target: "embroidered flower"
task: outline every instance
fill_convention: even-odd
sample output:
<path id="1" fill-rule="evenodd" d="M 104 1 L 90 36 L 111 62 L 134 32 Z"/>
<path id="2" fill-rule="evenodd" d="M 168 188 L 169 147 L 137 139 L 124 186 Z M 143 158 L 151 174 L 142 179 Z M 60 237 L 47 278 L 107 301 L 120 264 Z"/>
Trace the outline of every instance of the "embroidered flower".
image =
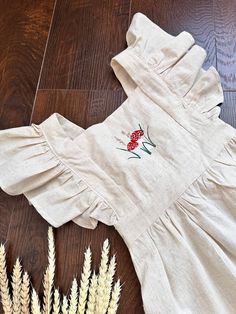
<path id="1" fill-rule="evenodd" d="M 127 149 L 130 151 L 135 149 L 138 145 L 138 142 L 135 140 L 131 140 L 127 145 Z"/>
<path id="2" fill-rule="evenodd" d="M 140 139 L 144 134 L 143 130 L 138 130 L 134 131 L 131 135 L 130 138 L 132 141 L 136 141 Z"/>
<path id="3" fill-rule="evenodd" d="M 140 152 L 139 152 L 136 150 L 135 150 L 139 145 L 140 143 L 140 150 L 145 152 L 150 155 L 151 155 L 151 152 L 150 147 L 156 147 L 156 145 L 151 139 L 149 135 L 149 130 L 147 126 L 147 128 L 146 135 L 144 132 L 140 124 L 139 125 L 140 129 L 138 130 L 133 131 L 131 135 L 130 136 L 130 140 L 127 145 L 127 149 L 121 148 L 117 148 L 117 149 L 128 152 L 128 153 L 133 154 L 127 159 L 136 158 L 140 159 L 141 157 Z M 142 138 L 141 143 L 138 142 L 138 140 Z"/>

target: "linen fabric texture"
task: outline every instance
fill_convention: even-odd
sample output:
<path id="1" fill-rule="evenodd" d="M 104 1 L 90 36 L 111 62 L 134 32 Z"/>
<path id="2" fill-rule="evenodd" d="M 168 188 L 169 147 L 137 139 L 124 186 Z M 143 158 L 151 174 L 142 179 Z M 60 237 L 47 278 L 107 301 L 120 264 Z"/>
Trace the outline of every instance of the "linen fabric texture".
<path id="1" fill-rule="evenodd" d="M 236 130 L 219 118 L 220 109 L 218 105 L 224 100 L 219 76 L 214 66 L 205 71 L 202 66 L 206 57 L 206 51 L 196 44 L 191 34 L 184 31 L 176 36 L 170 35 L 141 13 L 135 13 L 126 35 L 127 48 L 111 59 L 111 65 L 128 97 L 121 106 L 101 123 L 94 125 L 84 130 L 56 112 L 40 124 L 4 130 L 0 131 L 0 186 L 7 193 L 13 195 L 24 194 L 35 208 L 51 225 L 58 227 L 72 220 L 82 227 L 94 229 L 99 221 L 114 226 L 123 238 L 130 252 L 141 286 L 144 310 L 146 314 L 197 313 L 235 313 L 236 305 Z"/>

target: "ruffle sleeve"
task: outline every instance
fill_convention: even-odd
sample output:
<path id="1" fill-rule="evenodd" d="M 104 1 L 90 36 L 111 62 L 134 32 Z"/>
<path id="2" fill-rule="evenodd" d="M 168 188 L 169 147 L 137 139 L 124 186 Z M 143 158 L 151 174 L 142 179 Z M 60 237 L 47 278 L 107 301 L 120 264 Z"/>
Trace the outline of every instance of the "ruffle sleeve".
<path id="1" fill-rule="evenodd" d="M 8 194 L 13 195 L 24 194 L 30 202 L 42 216 L 46 220 L 56 228 L 71 220 L 83 227 L 93 229 L 97 226 L 98 219 L 103 222 L 109 225 L 113 224 L 116 218 L 114 211 L 106 202 L 80 174 L 78 170 L 74 166 L 80 157 L 79 152 L 73 143 L 73 139 L 81 134 L 84 130 L 63 117 L 56 113 L 39 125 L 33 124 L 30 126 L 14 128 L 0 131 L 0 187 Z"/>
<path id="2" fill-rule="evenodd" d="M 204 70 L 202 66 L 206 57 L 206 52 L 203 48 L 196 44 L 192 35 L 185 30 L 176 36 L 171 35 L 162 29 L 141 13 L 135 13 L 126 34 L 127 46 L 126 52 L 122 52 L 113 58 L 111 64 L 116 75 L 120 81 L 127 94 L 130 95 L 140 82 L 137 81 L 144 81 L 146 78 L 138 78 L 139 72 L 151 72 L 161 78 L 168 90 L 179 98 L 186 108 L 198 111 L 206 117 L 211 118 L 217 117 L 220 112 L 220 108 L 216 106 L 223 102 L 223 93 L 219 75 L 216 69 L 212 65 L 208 70 Z M 130 65 L 122 64 L 123 60 L 122 55 L 126 53 L 130 55 L 138 58 L 142 70 L 137 68 L 132 73 L 127 70 Z"/>

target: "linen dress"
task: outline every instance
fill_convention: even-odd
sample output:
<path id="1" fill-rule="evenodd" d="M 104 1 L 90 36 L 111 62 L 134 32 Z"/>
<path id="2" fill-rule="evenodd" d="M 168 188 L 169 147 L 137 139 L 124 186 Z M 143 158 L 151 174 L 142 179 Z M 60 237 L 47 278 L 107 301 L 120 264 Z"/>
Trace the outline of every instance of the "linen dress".
<path id="1" fill-rule="evenodd" d="M 99 221 L 114 226 L 123 238 L 129 250 L 140 282 L 145 313 L 151 314 L 188 313 L 217 313 L 221 314 L 236 313 L 236 130 L 218 118 L 220 109 L 217 105 L 224 100 L 219 76 L 214 66 L 205 71 L 202 67 L 206 54 L 204 49 L 195 44 L 194 38 L 185 30 L 175 37 L 167 33 L 141 13 L 135 13 L 126 35 L 128 47 L 111 60 L 111 66 L 128 96 L 120 107 L 101 123 L 92 126 L 85 130 L 56 113 L 40 124 L 0 131 L 0 185 L 3 190 L 12 195 L 23 193 L 40 214 L 53 226 L 58 227 L 71 220 L 82 227 L 94 229 Z"/>

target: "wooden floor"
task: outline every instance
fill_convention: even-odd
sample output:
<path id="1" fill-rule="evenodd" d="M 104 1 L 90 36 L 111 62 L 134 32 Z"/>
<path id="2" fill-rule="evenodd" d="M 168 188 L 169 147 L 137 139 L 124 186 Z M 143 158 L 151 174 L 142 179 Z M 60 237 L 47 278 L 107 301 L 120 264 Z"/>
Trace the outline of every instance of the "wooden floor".
<path id="1" fill-rule="evenodd" d="M 205 66 L 214 65 L 219 70 L 225 94 L 225 101 L 222 107 L 221 118 L 236 128 L 236 1 L 226 0 L 200 0 L 196 1 L 178 0 L 113 0 L 108 1 L 98 0 L 56 0 L 10 1 L 0 0 L 0 129 L 39 123 L 53 113 L 58 112 L 84 128 L 102 121 L 119 106 L 126 97 L 109 64 L 112 57 L 125 48 L 125 34 L 133 14 L 139 11 L 145 14 L 167 31 L 175 35 L 184 30 L 191 32 L 198 43 L 206 49 L 208 54 Z M 57 254 L 57 284 L 63 293 L 67 293 L 73 276 L 80 273 L 84 249 L 89 243 L 94 253 L 94 267 L 98 267 L 100 248 L 105 238 L 110 238 L 112 252 L 117 254 L 118 265 L 117 274 L 124 284 L 118 313 L 143 313 L 140 288 L 127 248 L 115 229 L 101 224 L 93 231 L 83 229 L 72 223 L 55 230 Z M 42 291 L 41 281 L 46 262 L 48 224 L 41 218 L 22 196 L 16 197 L 9 196 L 1 191 L 0 196 L 0 240 L 7 243 L 9 268 L 11 269 L 16 257 L 21 256 L 23 265 L 29 272 L 36 289 Z"/>

